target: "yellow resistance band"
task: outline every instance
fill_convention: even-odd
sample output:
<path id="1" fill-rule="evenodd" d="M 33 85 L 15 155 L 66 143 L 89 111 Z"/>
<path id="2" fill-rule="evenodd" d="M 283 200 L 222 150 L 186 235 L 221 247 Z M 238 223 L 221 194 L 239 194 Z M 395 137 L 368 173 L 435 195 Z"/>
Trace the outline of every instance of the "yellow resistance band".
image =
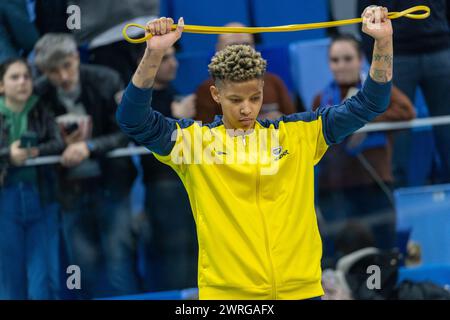
<path id="1" fill-rule="evenodd" d="M 314 23 L 289 25 L 270 27 L 219 27 L 209 26 L 185 25 L 183 32 L 199 34 L 218 34 L 241 33 L 248 33 L 279 32 L 288 32 L 324 28 L 340 26 L 352 24 L 360 23 L 364 20 L 361 18 L 357 18 L 353 19 L 350 19 L 334 21 Z M 412 19 L 425 19 L 429 17 L 431 9 L 427 6 L 422 5 L 418 6 L 415 6 L 400 12 L 388 12 L 388 18 L 392 20 L 402 17 L 406 17 Z M 131 27 L 141 28 L 145 31 L 146 26 L 140 25 L 141 24 L 130 23 L 125 26 L 122 32 L 125 40 L 131 43 L 142 43 L 151 38 L 153 34 L 149 34 L 141 38 L 134 39 L 129 37 L 126 31 Z M 172 27 L 173 31 L 178 27 L 175 23 Z"/>

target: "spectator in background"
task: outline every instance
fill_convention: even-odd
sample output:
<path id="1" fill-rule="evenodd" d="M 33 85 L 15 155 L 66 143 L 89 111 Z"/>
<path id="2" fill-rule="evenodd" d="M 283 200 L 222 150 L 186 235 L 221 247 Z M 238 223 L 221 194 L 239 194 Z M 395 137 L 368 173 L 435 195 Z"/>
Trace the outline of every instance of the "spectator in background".
<path id="1" fill-rule="evenodd" d="M 414 102 L 417 88 L 421 89 L 428 107 L 430 116 L 441 116 L 450 114 L 450 31 L 449 23 L 450 19 L 450 4 L 448 0 L 360 0 L 358 4 L 358 11 L 362 12 L 363 8 L 370 4 L 385 6 L 391 11 L 400 11 L 416 5 L 425 5 L 431 8 L 431 16 L 424 20 L 398 19 L 393 21 L 395 46 L 394 51 L 395 56 L 394 63 L 394 84 L 408 96 Z M 394 173 L 396 180 L 396 185 L 405 187 L 408 183 L 408 162 L 411 155 L 410 150 L 413 143 L 410 129 L 396 133 L 395 138 L 395 145 L 393 157 Z M 450 183 L 450 134 L 449 125 L 433 127 L 437 150 L 441 158 L 442 170 L 438 183 Z M 373 45 L 373 41 L 362 34 L 364 49 L 366 53 L 371 52 Z"/>
<path id="2" fill-rule="evenodd" d="M 176 88 L 172 84 L 172 82 L 176 77 L 178 69 L 178 61 L 176 57 L 176 47 L 171 47 L 165 54 L 155 80 L 154 91 L 154 98 L 158 103 L 157 110 L 165 116 L 177 119 L 188 118 L 193 118 L 196 112 L 195 108 L 196 96 L 193 94 L 185 96 L 184 97 L 179 95 Z M 140 60 L 142 56 L 138 59 Z"/>
<path id="3" fill-rule="evenodd" d="M 346 278 L 346 272 L 343 270 L 335 270 L 340 259 L 349 255 L 354 252 L 368 248 L 375 248 L 375 239 L 373 234 L 369 228 L 363 224 L 350 220 L 348 220 L 336 234 L 336 254 L 326 267 L 322 274 L 322 284 L 324 288 L 325 294 L 322 298 L 324 300 L 352 300 L 352 290 Z"/>
<path id="4" fill-rule="evenodd" d="M 50 257 L 57 254 L 48 240 L 50 234 L 57 234 L 56 221 L 49 221 L 56 218 L 51 209 L 56 201 L 56 177 L 52 168 L 47 166 L 35 167 L 23 167 L 24 162 L 29 158 L 61 153 L 64 145 L 56 127 L 53 115 L 43 100 L 32 94 L 33 87 L 30 69 L 25 60 L 13 58 L 0 65 L 0 229 L 0 299 L 56 299 L 51 280 L 53 278 Z"/>
<path id="5" fill-rule="evenodd" d="M 289 95 L 287 88 L 281 79 L 273 73 L 266 72 L 264 79 L 264 92 L 263 103 L 259 118 L 264 119 L 276 119 L 284 114 L 288 115 L 297 112 L 297 111 Z M 199 86 L 196 92 L 196 115 L 195 119 L 206 123 L 213 122 L 215 115 L 222 115 L 221 107 L 213 100 L 209 88 L 215 84 L 212 79 L 208 79 Z M 218 36 L 218 41 L 216 45 L 216 50 L 219 51 L 230 45 L 237 44 L 245 44 L 254 47 L 255 43 L 253 34 L 222 34 Z M 225 27 L 245 27 L 240 23 L 230 23 Z"/>
<path id="6" fill-rule="evenodd" d="M 172 290 L 196 286 L 197 276 L 197 245 L 195 225 L 192 216 L 192 212 L 187 193 L 180 179 L 172 169 L 156 160 L 154 156 L 151 154 L 141 157 L 141 162 L 143 169 L 143 179 L 146 190 L 146 199 L 145 203 L 147 218 L 152 231 L 146 246 L 146 265 L 144 277 L 144 286 L 147 291 L 155 291 Z M 158 71 L 156 75 L 152 100 L 153 108 L 165 116 L 176 119 L 191 118 L 195 115 L 195 96 L 191 95 L 177 101 L 177 91 L 170 83 L 175 79 L 178 67 L 178 62 L 175 56 L 175 48 L 171 47 L 166 51 Z"/>
<path id="7" fill-rule="evenodd" d="M 365 225 L 354 220 L 348 220 L 339 231 L 336 236 L 336 261 L 345 256 L 359 250 L 370 247 L 376 247 L 375 236 L 371 230 Z"/>
<path id="8" fill-rule="evenodd" d="M 86 298 L 137 293 L 138 289 L 134 261 L 134 245 L 131 234 L 131 220 L 128 197 L 133 180 L 134 169 L 129 158 L 106 159 L 105 155 L 108 151 L 128 145 L 128 140 L 118 129 L 113 115 L 117 106 L 115 96 L 123 88 L 120 76 L 114 71 L 106 67 L 90 65 L 81 65 L 75 41 L 69 34 L 47 34 L 36 43 L 36 65 L 44 75 L 36 84 L 36 91 L 51 104 L 52 109 L 55 113 L 67 146 L 62 155 L 62 163 L 65 168 L 60 172 L 61 182 L 60 196 L 63 214 L 63 225 L 70 263 L 80 265 L 83 285 L 80 296 Z M 105 273 L 110 288 L 100 289 L 99 283 Z"/>
<path id="9" fill-rule="evenodd" d="M 390 134 L 381 132 L 372 133 L 355 133 L 339 145 L 331 146 L 319 165 L 319 205 L 325 221 L 330 222 L 343 221 L 350 218 L 361 218 L 370 214 L 385 212 L 389 213 L 389 218 L 380 229 L 374 230 L 378 244 L 382 248 L 388 248 L 394 245 L 395 233 L 391 189 L 394 181 L 392 176 L 391 161 L 392 148 Z M 342 35 L 332 39 L 329 50 L 329 63 L 334 79 L 322 92 L 315 97 L 313 104 L 314 111 L 321 105 L 333 106 L 352 96 L 360 89 L 365 77 L 362 73 L 363 55 L 360 43 L 353 35 Z M 416 116 L 412 103 L 401 91 L 393 86 L 390 104 L 386 112 L 374 120 L 376 122 L 410 120 Z M 332 253 L 330 238 L 325 237 L 324 241 L 327 245 L 324 256 L 328 256 Z"/>
<path id="10" fill-rule="evenodd" d="M 85 0 L 67 0 L 69 5 L 79 5 L 82 16 L 80 30 L 74 30 L 74 34 L 80 46 L 87 47 L 89 55 L 89 63 L 98 64 L 110 67 L 118 72 L 124 82 L 128 82 L 137 66 L 136 63 L 140 52 L 145 45 L 137 45 L 128 43 L 123 39 L 122 30 L 126 23 L 136 23 L 144 24 L 148 21 L 155 18 L 159 15 L 159 0 L 129 0 L 125 1 L 121 0 L 95 1 Z M 138 29 L 130 30 L 130 36 L 134 32 L 143 33 L 143 31 Z"/>
<path id="11" fill-rule="evenodd" d="M 28 12 L 26 0 L 9 0 L 9 1 L 0 1 L 0 63 L 1 63 L 10 58 L 22 56 L 22 57 L 26 57 L 28 53 L 32 50 L 34 45 L 40 36 Z"/>
<path id="12" fill-rule="evenodd" d="M 410 281 L 408 277 L 402 276 L 401 263 L 402 257 L 397 250 L 381 250 L 376 247 L 373 234 L 364 225 L 354 221 L 348 221 L 337 234 L 336 247 L 338 253 L 334 269 L 324 270 L 322 279 L 326 298 L 333 300 L 339 299 L 370 300 L 450 300 L 450 291 L 430 281 Z M 375 290 L 368 288 L 367 284 L 373 274 L 367 271 L 370 266 L 376 266 L 380 268 L 379 289 Z"/>

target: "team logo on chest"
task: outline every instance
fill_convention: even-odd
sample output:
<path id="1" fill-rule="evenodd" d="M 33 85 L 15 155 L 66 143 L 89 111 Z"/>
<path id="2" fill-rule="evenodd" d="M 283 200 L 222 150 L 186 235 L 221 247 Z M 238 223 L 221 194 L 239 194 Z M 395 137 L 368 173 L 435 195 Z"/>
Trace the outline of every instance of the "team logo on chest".
<path id="1" fill-rule="evenodd" d="M 289 151 L 287 150 L 283 150 L 283 148 L 284 147 L 280 146 L 272 149 L 272 155 L 275 157 L 274 160 L 277 161 L 281 159 L 289 154 Z"/>

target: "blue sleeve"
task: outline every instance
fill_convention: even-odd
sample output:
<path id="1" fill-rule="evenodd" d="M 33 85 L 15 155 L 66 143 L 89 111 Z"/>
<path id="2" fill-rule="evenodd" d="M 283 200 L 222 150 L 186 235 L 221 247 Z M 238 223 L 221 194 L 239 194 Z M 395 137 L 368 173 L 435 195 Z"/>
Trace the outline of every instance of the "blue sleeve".
<path id="1" fill-rule="evenodd" d="M 317 117 L 321 116 L 323 125 L 323 134 L 328 145 L 330 145 L 342 142 L 345 138 L 376 118 L 376 117 L 385 112 L 389 104 L 392 86 L 392 81 L 382 84 L 376 82 L 368 76 L 361 90 L 354 96 L 346 100 L 340 105 L 328 107 L 322 106 L 315 111 Z"/>
<path id="2" fill-rule="evenodd" d="M 175 144 L 175 139 L 172 139 L 172 135 L 177 131 L 177 121 L 173 119 L 167 118 L 160 113 L 152 109 L 151 105 L 152 95 L 152 89 L 142 89 L 138 88 L 130 82 L 123 95 L 122 100 L 116 112 L 116 119 L 122 131 L 138 143 L 146 147 L 151 151 L 160 155 L 169 155 Z M 192 124 L 193 120 L 180 120 L 181 127 Z"/>

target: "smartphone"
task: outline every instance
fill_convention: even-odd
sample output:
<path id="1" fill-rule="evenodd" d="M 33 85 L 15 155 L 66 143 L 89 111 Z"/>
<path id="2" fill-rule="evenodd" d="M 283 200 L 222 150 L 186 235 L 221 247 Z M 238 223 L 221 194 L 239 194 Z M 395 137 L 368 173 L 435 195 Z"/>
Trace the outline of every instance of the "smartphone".
<path id="1" fill-rule="evenodd" d="M 79 129 L 78 123 L 74 122 L 72 123 L 66 124 L 64 127 L 65 134 L 68 135 L 72 134 L 74 132 Z"/>
<path id="2" fill-rule="evenodd" d="M 26 132 L 21 136 L 20 143 L 20 148 L 27 148 L 36 147 L 38 144 L 38 138 L 36 133 L 34 132 Z"/>

